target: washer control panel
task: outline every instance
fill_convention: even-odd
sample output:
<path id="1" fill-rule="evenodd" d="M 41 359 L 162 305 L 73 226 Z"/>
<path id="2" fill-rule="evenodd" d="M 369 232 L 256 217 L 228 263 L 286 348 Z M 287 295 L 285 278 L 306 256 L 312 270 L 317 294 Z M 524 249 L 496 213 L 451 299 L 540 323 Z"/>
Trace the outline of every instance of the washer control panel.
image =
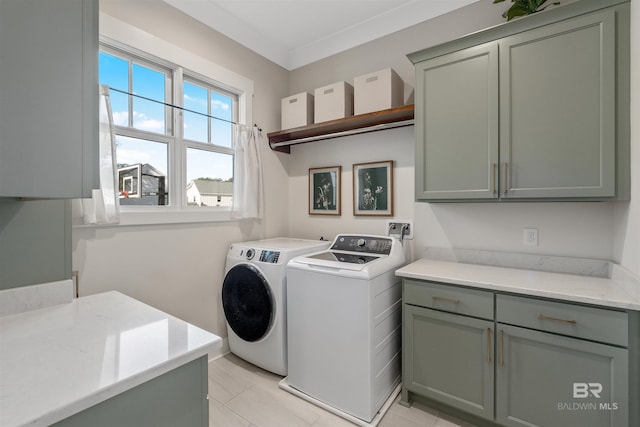
<path id="1" fill-rule="evenodd" d="M 262 262 L 271 263 L 277 263 L 279 259 L 280 253 L 281 252 L 269 250 L 262 250 L 260 256 L 259 260 Z"/>
<path id="2" fill-rule="evenodd" d="M 391 238 L 373 236 L 353 235 L 338 235 L 330 249 L 338 251 L 363 252 L 380 255 L 390 255 L 392 244 L 393 242 Z"/>
<path id="3" fill-rule="evenodd" d="M 273 264 L 277 264 L 280 258 L 281 251 L 261 249 L 249 248 L 239 248 L 236 251 L 236 256 L 240 256 L 248 261 L 256 261 Z M 232 246 L 232 250 L 234 249 Z"/>

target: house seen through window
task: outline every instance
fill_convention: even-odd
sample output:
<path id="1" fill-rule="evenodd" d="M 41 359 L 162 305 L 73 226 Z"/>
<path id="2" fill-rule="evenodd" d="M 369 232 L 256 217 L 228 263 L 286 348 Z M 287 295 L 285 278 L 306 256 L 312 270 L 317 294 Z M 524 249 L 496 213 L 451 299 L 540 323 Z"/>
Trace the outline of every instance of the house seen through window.
<path id="1" fill-rule="evenodd" d="M 99 82 L 110 87 L 110 97 L 116 133 L 116 159 L 118 171 L 119 198 L 121 206 L 132 205 L 223 207 L 230 207 L 232 203 L 233 169 L 233 122 L 237 122 L 237 96 L 205 78 L 173 64 L 151 59 L 146 55 L 102 45 L 99 55 Z"/>

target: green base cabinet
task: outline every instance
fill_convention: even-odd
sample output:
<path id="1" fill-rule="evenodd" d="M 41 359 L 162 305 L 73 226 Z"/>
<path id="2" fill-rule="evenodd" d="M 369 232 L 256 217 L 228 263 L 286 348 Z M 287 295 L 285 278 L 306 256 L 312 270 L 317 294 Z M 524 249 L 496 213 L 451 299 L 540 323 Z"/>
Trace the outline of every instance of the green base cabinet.
<path id="1" fill-rule="evenodd" d="M 501 425 L 510 426 L 616 427 L 629 425 L 628 414 L 628 396 L 629 386 L 627 349 L 506 325 L 498 324 L 498 366 L 496 370 L 496 419 Z"/>
<path id="2" fill-rule="evenodd" d="M 57 427 L 141 427 L 145 426 L 162 427 L 205 427 L 209 426 L 207 355 L 171 371 L 57 423 L 52 426 Z"/>
<path id="3" fill-rule="evenodd" d="M 638 371 L 640 341 L 638 312 L 575 304 L 570 302 L 528 297 L 469 287 L 409 279 L 403 279 L 403 355 L 401 403 L 407 406 L 417 399 L 437 409 L 468 420 L 478 425 L 526 427 L 636 427 L 640 409 L 633 403 L 639 400 L 634 376 Z"/>
<path id="4" fill-rule="evenodd" d="M 416 199 L 420 201 L 497 200 L 629 200 L 629 3 L 623 0 L 584 0 L 511 22 L 441 45 L 408 55 L 415 65 Z"/>
<path id="5" fill-rule="evenodd" d="M 494 410 L 493 380 L 494 376 L 493 349 L 493 322 L 407 305 L 405 309 L 405 336 L 409 337 L 403 353 L 405 369 L 403 375 L 403 384 L 406 391 L 411 391 L 456 407 L 472 414 L 486 418 L 493 418 Z"/>

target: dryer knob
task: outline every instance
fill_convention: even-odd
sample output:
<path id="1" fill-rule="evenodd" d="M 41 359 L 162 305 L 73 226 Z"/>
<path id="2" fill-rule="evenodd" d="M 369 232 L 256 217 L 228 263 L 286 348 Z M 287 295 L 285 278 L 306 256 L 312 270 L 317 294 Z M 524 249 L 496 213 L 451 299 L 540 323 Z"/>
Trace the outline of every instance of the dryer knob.
<path id="1" fill-rule="evenodd" d="M 248 249 L 246 252 L 246 258 L 249 260 L 253 259 L 255 255 L 255 250 L 253 249 Z"/>
<path id="2" fill-rule="evenodd" d="M 364 247 L 366 245 L 366 241 L 363 239 L 358 239 L 356 244 L 357 244 L 358 247 Z"/>

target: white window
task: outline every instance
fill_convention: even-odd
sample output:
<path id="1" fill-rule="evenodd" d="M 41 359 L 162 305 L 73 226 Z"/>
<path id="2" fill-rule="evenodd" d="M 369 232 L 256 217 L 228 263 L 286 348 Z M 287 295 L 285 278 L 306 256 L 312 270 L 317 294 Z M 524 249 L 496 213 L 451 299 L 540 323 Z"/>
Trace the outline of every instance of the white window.
<path id="1" fill-rule="evenodd" d="M 228 220 L 233 197 L 233 123 L 251 123 L 251 101 L 254 82 L 192 53 L 105 15 L 101 16 L 101 42 L 99 58 L 99 81 L 111 87 L 110 95 L 116 131 L 116 158 L 120 190 L 121 224 L 133 224 Z"/>
<path id="2" fill-rule="evenodd" d="M 192 205 L 204 207 L 222 206 L 212 202 L 212 197 L 218 197 L 224 194 L 230 195 L 227 207 L 231 207 L 233 179 L 233 143 L 232 124 L 237 116 L 235 110 L 237 96 L 206 84 L 185 75 L 183 83 L 183 103 L 184 107 L 183 134 L 184 144 L 186 148 L 186 171 L 187 193 L 191 194 L 197 190 L 200 202 Z"/>
<path id="3" fill-rule="evenodd" d="M 178 66 L 113 47 L 103 45 L 99 55 L 99 80 L 110 87 L 110 95 L 116 133 L 116 158 L 119 176 L 120 203 L 124 213 L 127 206 L 171 206 L 178 208 L 219 206 L 218 203 L 187 203 L 187 190 L 194 181 L 215 185 L 201 185 L 209 191 L 205 200 L 225 194 L 232 199 L 233 167 L 233 148 L 232 123 L 237 122 L 237 96 L 207 80 Z M 134 182 L 140 191 L 131 191 Z"/>

